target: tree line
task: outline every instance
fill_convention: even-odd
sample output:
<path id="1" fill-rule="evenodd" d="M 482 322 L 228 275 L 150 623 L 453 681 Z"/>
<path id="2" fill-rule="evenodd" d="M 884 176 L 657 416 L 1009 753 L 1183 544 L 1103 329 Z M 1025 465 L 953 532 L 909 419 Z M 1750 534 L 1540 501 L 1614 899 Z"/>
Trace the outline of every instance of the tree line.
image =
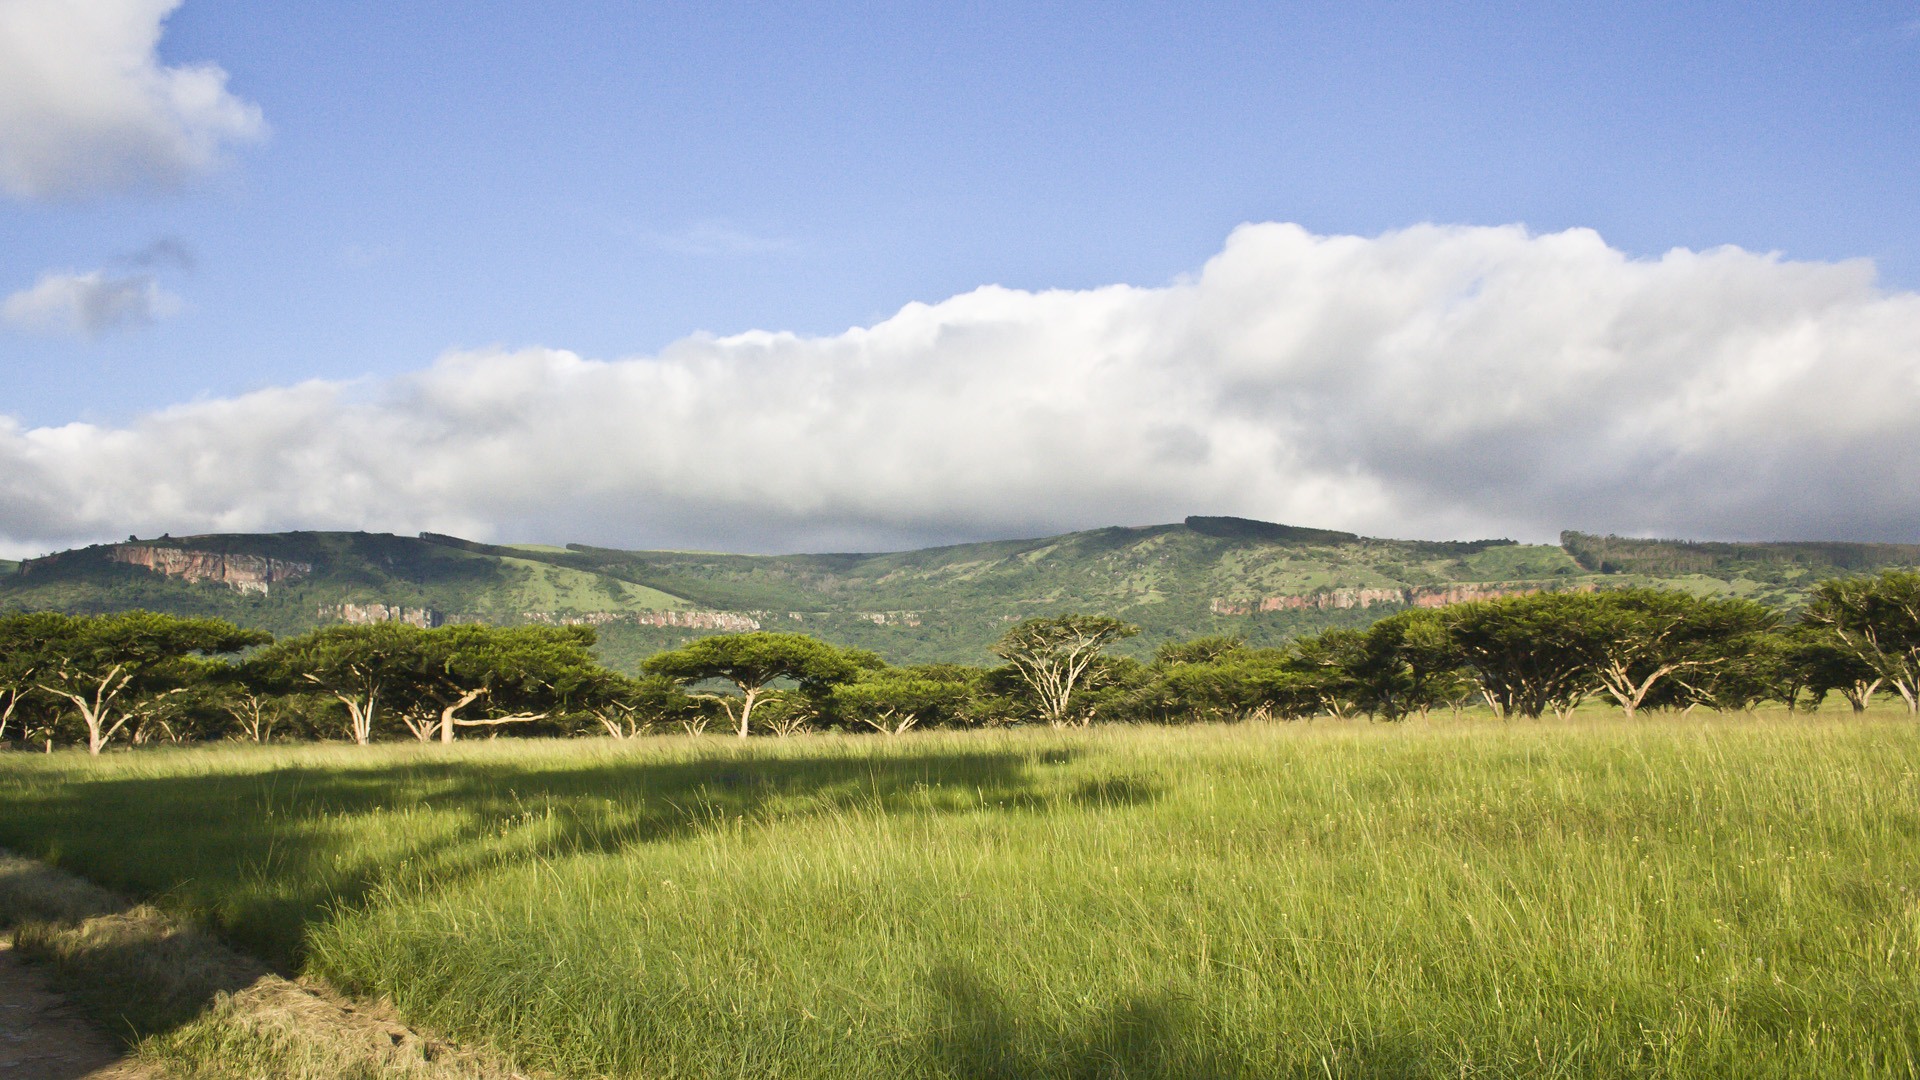
<path id="1" fill-rule="evenodd" d="M 429 630 L 396 623 L 332 626 L 282 640 L 217 619 L 181 618 L 143 611 L 91 616 L 43 612 L 0 616 L 0 741 L 13 746 L 85 745 L 94 754 L 115 743 L 314 739 L 453 741 L 463 732 L 632 737 L 663 731 L 790 734 L 820 728 L 901 734 L 909 729 L 1039 723 L 1065 728 L 1103 722 L 1171 723 L 1334 716 L 1396 720 L 1480 704 L 1505 717 L 1564 716 L 1587 700 L 1605 700 L 1629 714 L 1658 709 L 1748 710 L 1765 701 L 1808 709 L 1837 693 L 1859 711 L 1888 691 L 1920 715 L 1920 573 L 1887 570 L 1878 576 L 1822 581 L 1799 616 L 1791 621 L 1752 601 L 1640 588 L 1593 592 L 1549 592 L 1397 613 L 1363 629 L 1332 629 L 1277 648 L 1254 648 L 1232 637 L 1206 637 L 1162 646 L 1146 661 L 1115 654 L 1110 647 L 1139 630 L 1099 614 L 1043 616 L 1018 622 L 992 647 L 1000 665 L 889 665 L 875 654 L 792 633 L 759 632 L 703 638 L 647 659 L 638 677 L 607 669 L 594 658 L 595 631 L 587 627 L 457 625 Z"/>

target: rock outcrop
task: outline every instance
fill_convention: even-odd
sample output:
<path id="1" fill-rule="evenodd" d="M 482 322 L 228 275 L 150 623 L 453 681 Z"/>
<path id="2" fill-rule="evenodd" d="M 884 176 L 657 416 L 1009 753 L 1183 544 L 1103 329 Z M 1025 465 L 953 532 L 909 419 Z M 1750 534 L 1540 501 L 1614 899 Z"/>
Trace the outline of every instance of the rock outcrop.
<path id="1" fill-rule="evenodd" d="M 275 559 L 256 555 L 219 553 L 155 545 L 119 544 L 108 547 L 107 556 L 111 561 L 143 567 L 168 577 L 195 583 L 209 582 L 221 584 L 243 593 L 267 594 L 273 584 L 311 575 L 313 568 L 310 563 Z"/>
<path id="2" fill-rule="evenodd" d="M 1213 598 L 1209 609 L 1215 615 L 1240 616 L 1277 611 L 1365 609 L 1377 605 L 1395 605 L 1425 608 L 1439 608 L 1454 604 L 1538 593 L 1547 590 L 1543 585 L 1450 585 L 1391 588 L 1332 588 L 1304 594 L 1273 596 L 1254 599 Z M 1591 583 L 1574 587 L 1579 591 L 1592 591 Z"/>
<path id="3" fill-rule="evenodd" d="M 376 602 L 366 603 L 343 603 L 319 606 L 317 614 L 322 621 L 335 621 L 352 625 L 365 625 L 388 622 L 397 622 L 425 629 L 441 626 L 446 620 L 442 613 L 430 608 L 413 608 Z"/>
<path id="4" fill-rule="evenodd" d="M 620 622 L 629 622 L 643 626 L 717 631 L 738 633 L 760 630 L 762 623 L 750 614 L 736 612 L 669 609 L 665 610 L 633 612 L 563 612 L 529 611 L 519 613 L 525 622 L 549 625 L 585 625 L 597 627 Z"/>

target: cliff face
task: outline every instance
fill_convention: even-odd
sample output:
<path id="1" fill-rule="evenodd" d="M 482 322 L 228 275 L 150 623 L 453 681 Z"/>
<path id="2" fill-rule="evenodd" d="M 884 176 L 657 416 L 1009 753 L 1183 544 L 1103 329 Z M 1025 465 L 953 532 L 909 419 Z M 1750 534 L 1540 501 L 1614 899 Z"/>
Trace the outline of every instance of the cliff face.
<path id="1" fill-rule="evenodd" d="M 166 576 L 194 583 L 207 582 L 222 584 L 242 593 L 267 594 L 273 584 L 303 577 L 313 573 L 311 563 L 278 560 L 258 555 L 228 554 L 140 544 L 120 544 L 109 547 L 107 554 L 111 561 L 143 567 Z"/>
<path id="2" fill-rule="evenodd" d="M 376 602 L 362 604 L 351 602 L 320 606 L 317 611 L 318 618 L 354 625 L 363 625 L 387 622 L 399 622 L 425 629 L 441 626 L 444 620 L 440 612 L 427 608 L 410 608 Z"/>
<path id="3" fill-rule="evenodd" d="M 538 611 L 521 612 L 522 618 L 528 622 L 550 625 L 581 625 L 600 626 L 612 623 L 629 622 L 643 626 L 738 632 L 758 631 L 762 624 L 750 614 L 736 612 L 679 610 L 656 611 L 562 613 Z"/>
<path id="4" fill-rule="evenodd" d="M 1238 616 L 1288 610 L 1328 610 L 1365 609 L 1379 604 L 1402 605 L 1423 608 L 1438 608 L 1454 604 L 1531 594 L 1543 591 L 1539 586 L 1456 585 L 1452 586 L 1421 586 L 1401 588 L 1339 588 L 1301 595 L 1274 596 L 1250 600 L 1214 598 L 1209 609 L 1216 615 Z M 1592 591 L 1591 584 L 1577 587 L 1582 591 Z"/>

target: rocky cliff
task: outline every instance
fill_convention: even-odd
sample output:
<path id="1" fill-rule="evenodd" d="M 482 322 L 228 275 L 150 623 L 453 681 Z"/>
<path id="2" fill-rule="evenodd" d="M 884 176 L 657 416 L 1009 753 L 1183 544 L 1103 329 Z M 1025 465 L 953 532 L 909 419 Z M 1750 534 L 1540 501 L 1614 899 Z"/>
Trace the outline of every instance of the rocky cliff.
<path id="1" fill-rule="evenodd" d="M 353 625 L 363 625 L 387 622 L 398 622 L 426 629 L 442 625 L 446 621 L 441 613 L 429 608 L 411 608 L 377 602 L 363 603 L 347 603 L 320 606 L 317 611 L 318 618 L 324 622 L 335 621 Z"/>
<path id="2" fill-rule="evenodd" d="M 143 567 L 168 577 L 195 583 L 210 582 L 224 585 L 242 593 L 267 594 L 273 584 L 308 576 L 314 570 L 310 563 L 279 560 L 257 555 L 220 553 L 154 545 L 120 544 L 108 547 L 107 556 L 111 561 Z"/>
<path id="3" fill-rule="evenodd" d="M 1210 611 L 1216 615 L 1239 616 L 1278 611 L 1366 609 L 1378 605 L 1390 605 L 1435 608 L 1461 603 L 1537 593 L 1543 590 L 1540 586 L 1500 585 L 1451 585 L 1377 588 L 1332 588 L 1306 594 L 1275 596 L 1253 599 L 1214 598 L 1210 603 Z M 1591 592 L 1593 585 L 1583 584 L 1578 589 Z"/>

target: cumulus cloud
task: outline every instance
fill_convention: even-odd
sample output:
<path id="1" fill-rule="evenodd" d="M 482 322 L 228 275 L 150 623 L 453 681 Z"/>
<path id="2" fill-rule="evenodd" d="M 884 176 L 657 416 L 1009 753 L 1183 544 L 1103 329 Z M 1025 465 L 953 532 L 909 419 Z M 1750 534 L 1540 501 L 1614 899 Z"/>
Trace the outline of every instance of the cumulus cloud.
<path id="1" fill-rule="evenodd" d="M 17 197 L 36 199 L 81 196 L 149 187 L 169 187 L 217 165 L 228 145 L 261 139 L 268 131 L 260 109 L 228 92 L 226 71 L 210 63 L 163 67 L 155 52 L 165 18 L 181 0 L 5 0 L 0 3 L 0 185 Z"/>
<path id="2" fill-rule="evenodd" d="M 1878 289 L 1869 263 L 1805 263 L 1731 248 L 1631 259 L 1586 230 L 1534 236 L 1522 228 L 1416 227 L 1375 237 L 1317 236 L 1288 224 L 1242 226 L 1199 273 L 1165 286 L 1034 292 L 987 287 L 824 338 L 772 332 L 686 339 L 654 356 L 603 362 L 552 349 L 463 351 L 405 378 L 349 384 L 314 382 L 170 408 L 121 427 L 0 425 L 0 533 L 18 549 L 128 533 L 335 527 L 744 550 L 873 548 L 1225 513 L 1385 535 L 1551 537 L 1562 528 L 1695 536 L 1920 539 L 1920 351 L 1920 295 Z"/>
<path id="3" fill-rule="evenodd" d="M 180 299 L 160 287 L 149 273 L 113 276 L 99 270 L 81 273 L 45 273 L 34 286 L 11 294 L 0 305 L 0 318 L 12 326 L 34 332 L 93 338 L 111 332 L 139 328 L 179 311 Z"/>

